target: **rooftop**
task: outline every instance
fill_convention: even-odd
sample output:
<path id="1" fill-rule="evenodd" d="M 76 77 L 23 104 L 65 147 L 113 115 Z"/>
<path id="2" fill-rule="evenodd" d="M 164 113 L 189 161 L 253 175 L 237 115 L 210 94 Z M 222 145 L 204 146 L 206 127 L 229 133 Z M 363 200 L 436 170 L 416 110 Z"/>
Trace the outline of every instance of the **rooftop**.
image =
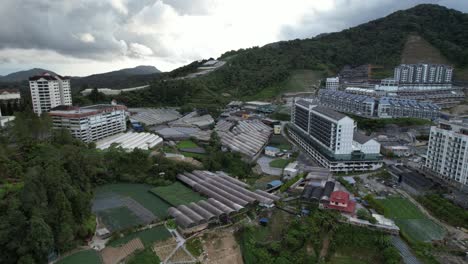
<path id="1" fill-rule="evenodd" d="M 78 118 L 96 115 L 105 112 L 109 112 L 119 110 L 124 110 L 128 109 L 125 106 L 121 105 L 99 104 L 101 105 L 95 105 L 83 107 L 73 106 L 61 105 L 51 109 L 49 113 L 50 116 L 66 117 L 71 118 Z"/>
<path id="2" fill-rule="evenodd" d="M 343 114 L 326 107 L 321 106 L 317 106 L 313 108 L 313 110 L 328 117 L 333 119 L 337 121 L 347 117 L 347 116 Z"/>
<path id="3" fill-rule="evenodd" d="M 52 75 L 48 73 L 44 73 L 41 75 L 36 75 L 29 78 L 29 81 L 36 81 L 42 78 L 42 79 L 54 81 L 57 80 L 67 80 L 71 79 L 69 77 L 65 77 L 58 75 Z"/>
<path id="4" fill-rule="evenodd" d="M 353 135 L 353 140 L 361 144 L 365 144 L 366 143 L 372 139 L 374 138 L 368 136 L 364 134 L 359 132 L 355 132 Z"/>

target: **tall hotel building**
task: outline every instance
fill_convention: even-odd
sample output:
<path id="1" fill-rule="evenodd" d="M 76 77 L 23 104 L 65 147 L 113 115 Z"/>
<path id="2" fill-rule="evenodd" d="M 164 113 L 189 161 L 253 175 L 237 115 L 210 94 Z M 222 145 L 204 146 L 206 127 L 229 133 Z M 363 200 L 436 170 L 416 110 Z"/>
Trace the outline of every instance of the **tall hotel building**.
<path id="1" fill-rule="evenodd" d="M 60 105 L 72 105 L 72 101 L 70 84 L 70 80 L 69 78 L 56 75 L 52 75 L 48 73 L 44 73 L 43 75 L 34 76 L 29 78 L 30 89 L 33 107 L 33 111 L 38 115 L 40 115 L 45 112 L 49 112 L 49 110 Z"/>
<path id="2" fill-rule="evenodd" d="M 61 106 L 51 109 L 49 113 L 52 119 L 54 129 L 65 129 L 69 130 L 72 136 L 86 143 L 96 141 L 100 139 L 126 131 L 126 107 L 121 105 L 94 105 L 85 107 Z"/>
<path id="3" fill-rule="evenodd" d="M 440 125 L 431 127 L 429 142 L 425 164 L 425 168 L 439 177 L 449 182 L 460 184 L 464 186 L 468 185 L 468 124 L 460 122 L 450 122 L 444 121 L 438 124 Z"/>
<path id="4" fill-rule="evenodd" d="M 294 102 L 291 117 L 291 124 L 288 130 L 290 137 L 307 153 L 320 164 L 334 172 L 363 171 L 379 169 L 382 165 L 382 158 L 380 154 L 380 144 L 376 141 L 362 134 L 355 131 L 355 127 L 354 120 L 347 116 L 325 107 L 316 105 L 312 101 L 308 101 L 304 99 L 299 99 Z"/>

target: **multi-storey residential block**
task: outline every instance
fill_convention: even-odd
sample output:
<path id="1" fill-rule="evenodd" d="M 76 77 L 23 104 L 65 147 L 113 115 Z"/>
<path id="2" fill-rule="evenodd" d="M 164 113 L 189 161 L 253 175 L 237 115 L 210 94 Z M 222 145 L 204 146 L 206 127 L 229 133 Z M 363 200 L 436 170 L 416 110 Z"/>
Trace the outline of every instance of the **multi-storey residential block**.
<path id="1" fill-rule="evenodd" d="M 421 102 L 414 100 L 408 99 L 404 99 L 388 97 L 381 97 L 378 103 L 377 112 L 377 116 L 381 118 L 389 118 L 410 117 L 434 120 L 439 118 L 440 114 L 440 108 L 439 106 L 429 102 Z"/>
<path id="2" fill-rule="evenodd" d="M 434 174 L 447 181 L 463 185 L 464 186 L 468 185 L 468 124 L 460 122 L 456 123 L 443 121 L 438 124 L 440 125 L 431 127 L 427 156 L 425 164 L 425 168 L 434 173 Z"/>
<path id="3" fill-rule="evenodd" d="M 0 112 L 2 109 L 4 114 L 13 114 L 13 113 L 19 106 L 21 99 L 20 91 L 16 89 L 0 89 Z"/>
<path id="4" fill-rule="evenodd" d="M 412 84 L 410 83 L 425 84 L 432 84 L 451 83 L 452 79 L 453 69 L 451 66 L 438 64 L 402 64 L 394 69 L 394 80 L 401 84 L 405 83 Z"/>
<path id="5" fill-rule="evenodd" d="M 335 91 L 323 89 L 319 91 L 319 104 L 341 112 L 351 113 L 357 115 L 367 117 L 392 118 L 405 117 L 410 117 L 435 120 L 440 116 L 440 107 L 430 102 L 419 102 L 415 100 L 407 99 L 402 99 L 395 97 L 383 97 L 379 99 L 369 96 L 354 94 L 342 91 Z"/>
<path id="6" fill-rule="evenodd" d="M 338 90 L 339 86 L 339 77 L 332 77 L 330 78 L 326 78 L 326 89 L 337 90 Z"/>
<path id="7" fill-rule="evenodd" d="M 51 109 L 60 105 L 72 105 L 72 101 L 70 84 L 70 80 L 69 78 L 56 75 L 52 75 L 48 73 L 44 73 L 46 74 L 30 77 L 29 80 L 30 88 L 33 107 L 33 111 L 37 114 L 40 115 L 45 112 L 47 112 Z"/>
<path id="8" fill-rule="evenodd" d="M 376 100 L 373 98 L 368 96 L 349 93 L 341 91 L 325 90 L 319 90 L 319 100 L 321 105 L 343 112 L 351 113 L 362 116 L 370 117 L 374 117 L 374 110 L 376 106 Z"/>
<path id="9" fill-rule="evenodd" d="M 288 132 L 292 139 L 308 154 L 323 166 L 328 168 L 332 171 L 363 171 L 376 169 L 382 167 L 382 159 L 380 153 L 380 144 L 376 141 L 355 131 L 355 127 L 354 120 L 345 115 L 326 107 L 315 104 L 311 101 L 300 99 L 294 102 L 291 115 L 291 123 Z"/>
<path id="10" fill-rule="evenodd" d="M 95 105 L 91 106 L 83 107 L 61 106 L 52 109 L 48 114 L 52 117 L 54 129 L 65 129 L 69 130 L 72 136 L 85 142 L 92 142 L 122 132 L 126 131 L 126 107 L 121 105 Z"/>

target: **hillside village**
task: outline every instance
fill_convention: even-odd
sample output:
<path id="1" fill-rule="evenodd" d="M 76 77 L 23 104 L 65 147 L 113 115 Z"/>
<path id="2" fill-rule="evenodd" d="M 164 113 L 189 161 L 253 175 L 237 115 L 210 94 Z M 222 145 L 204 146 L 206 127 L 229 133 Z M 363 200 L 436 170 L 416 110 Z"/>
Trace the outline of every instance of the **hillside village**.
<path id="1" fill-rule="evenodd" d="M 449 56 L 445 56 L 425 38 L 413 34 L 407 36 L 399 62 L 390 59 L 379 64 L 369 60 L 323 69 L 293 70 L 282 76 L 283 68 L 275 72 L 278 86 L 266 84 L 253 93 L 231 89 L 216 90 L 200 84 L 205 81 L 216 83 L 240 62 L 235 60 L 251 50 L 194 63 L 167 74 L 158 72 L 153 82 L 145 83 L 149 75 L 131 87 L 74 87 L 74 79 L 51 72 L 30 75 L 26 84 L 4 84 L 9 89 L 0 89 L 0 162 L 1 175 L 0 198 L 16 202 L 2 204 L 3 213 L 24 210 L 23 216 L 40 218 L 38 226 L 48 226 L 36 232 L 50 233 L 55 241 L 64 240 L 68 246 L 61 248 L 48 241 L 35 257 L 59 264 L 177 263 L 465 263 L 468 259 L 468 160 L 468 125 L 465 94 L 468 86 L 464 68 Z M 45 213 L 45 200 L 55 201 L 71 214 L 63 220 L 60 212 Z M 75 224 L 75 230 L 65 235 L 61 220 Z M 16 201 L 28 202 L 34 206 L 17 209 Z M 53 167 L 48 159 L 61 162 L 62 171 Z M 60 198 L 46 189 L 50 185 L 59 190 Z M 0 262 L 14 259 L 15 253 L 9 252 Z M 89 215 L 79 215 L 77 206 L 87 209 Z M 14 226 L 14 221 L 9 218 L 1 224 Z M 189 89 L 183 94 L 175 95 L 180 89 Z M 243 73 L 246 79 L 258 77 Z M 57 154 L 43 154 L 55 149 Z M 258 80 L 269 84 L 272 79 Z M 50 214 L 58 219 L 45 219 Z"/>

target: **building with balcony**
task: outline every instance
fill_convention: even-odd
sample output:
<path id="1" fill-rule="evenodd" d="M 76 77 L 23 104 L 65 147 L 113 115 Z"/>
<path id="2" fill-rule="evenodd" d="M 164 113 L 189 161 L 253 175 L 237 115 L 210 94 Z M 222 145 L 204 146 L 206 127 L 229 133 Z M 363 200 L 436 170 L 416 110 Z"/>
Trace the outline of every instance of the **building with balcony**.
<path id="1" fill-rule="evenodd" d="M 29 82 L 32 102 L 33 110 L 37 115 L 41 115 L 42 113 L 49 112 L 49 110 L 55 107 L 62 105 L 72 105 L 71 89 L 70 84 L 70 80 L 68 77 L 64 77 L 57 75 L 52 75 L 48 73 L 44 73 L 43 75 L 34 76 L 29 78 Z"/>
<path id="2" fill-rule="evenodd" d="M 121 105 L 94 105 L 85 107 L 61 106 L 56 107 L 50 110 L 49 114 L 53 120 L 53 129 L 65 129 L 69 130 L 72 136 L 87 143 L 92 142 L 126 131 L 126 107 Z"/>
<path id="3" fill-rule="evenodd" d="M 383 118 L 389 118 L 410 117 L 434 120 L 440 117 L 440 107 L 437 105 L 430 102 L 421 102 L 410 99 L 404 99 L 396 97 L 381 97 L 380 99 L 370 96 L 355 94 L 342 91 L 337 91 L 323 89 L 319 91 L 318 99 L 320 105 L 328 107 L 340 112 L 343 112 L 370 118 L 374 117 Z"/>
<path id="4" fill-rule="evenodd" d="M 319 91 L 319 100 L 321 105 L 331 108 L 341 112 L 345 112 L 367 117 L 373 117 L 376 106 L 376 100 L 372 97 L 344 92 L 343 91 L 323 90 L 323 89 Z"/>
<path id="5" fill-rule="evenodd" d="M 339 88 L 340 83 L 339 82 L 339 77 L 332 77 L 330 78 L 326 78 L 326 89 L 334 90 L 338 90 Z"/>
<path id="6" fill-rule="evenodd" d="M 443 180 L 464 186 L 468 185 L 468 148 L 467 144 L 468 140 L 468 123 L 464 122 L 455 122 L 441 121 L 438 126 L 431 127 L 430 135 L 425 164 L 424 167 Z"/>
<path id="7" fill-rule="evenodd" d="M 377 115 L 380 118 L 392 118 L 409 117 L 425 119 L 435 120 L 439 118 L 440 114 L 440 106 L 429 102 L 422 102 L 414 100 L 409 99 L 405 99 L 390 97 L 383 97 L 378 100 Z"/>

